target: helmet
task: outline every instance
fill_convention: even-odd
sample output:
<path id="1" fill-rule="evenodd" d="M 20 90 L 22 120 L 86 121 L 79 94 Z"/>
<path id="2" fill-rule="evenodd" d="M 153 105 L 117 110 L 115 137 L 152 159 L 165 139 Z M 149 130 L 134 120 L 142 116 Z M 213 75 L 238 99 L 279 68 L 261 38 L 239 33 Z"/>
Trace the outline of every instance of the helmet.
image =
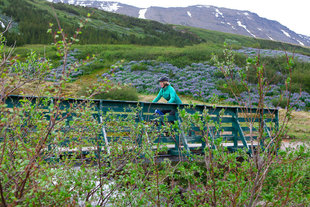
<path id="1" fill-rule="evenodd" d="M 167 82 L 169 81 L 168 77 L 164 77 L 166 76 L 162 77 L 157 81 L 162 82 L 168 81 Z"/>

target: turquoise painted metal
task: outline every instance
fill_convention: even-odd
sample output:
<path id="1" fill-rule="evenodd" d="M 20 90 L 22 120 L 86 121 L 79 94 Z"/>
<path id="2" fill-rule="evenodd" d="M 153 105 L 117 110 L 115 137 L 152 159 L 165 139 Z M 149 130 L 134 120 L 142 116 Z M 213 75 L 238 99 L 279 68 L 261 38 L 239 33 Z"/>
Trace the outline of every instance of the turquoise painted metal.
<path id="1" fill-rule="evenodd" d="M 94 112 L 93 115 L 97 121 L 101 123 L 105 114 L 114 112 L 116 117 L 126 117 L 134 109 L 138 107 L 141 109 L 136 116 L 135 122 L 151 122 L 159 118 L 154 112 L 156 109 L 163 110 L 175 110 L 175 115 L 170 115 L 166 117 L 166 121 L 173 122 L 181 124 L 182 120 L 178 111 L 183 109 L 192 114 L 197 112 L 201 115 L 205 109 L 213 122 L 218 122 L 221 117 L 221 126 L 217 133 L 213 133 L 216 128 L 211 126 L 210 129 L 203 132 L 197 127 L 193 127 L 188 131 L 184 131 L 180 130 L 176 136 L 172 137 L 162 134 L 158 136 L 154 143 L 168 143 L 174 146 L 169 148 L 168 155 L 178 156 L 184 152 L 189 154 L 200 150 L 202 154 L 205 147 L 216 148 L 215 141 L 220 137 L 224 140 L 228 149 L 232 151 L 242 148 L 251 153 L 252 147 L 257 147 L 257 142 L 255 143 L 257 136 L 253 135 L 257 130 L 256 125 L 262 122 L 262 118 L 257 117 L 258 108 L 250 108 L 226 106 L 221 106 L 195 105 L 193 108 L 186 104 L 171 104 L 143 102 L 124 101 L 102 100 L 68 99 L 47 98 L 50 102 L 40 109 L 44 110 L 48 110 L 48 106 L 59 100 L 59 106 L 61 110 L 66 110 L 79 104 L 90 102 Z M 278 109 L 263 109 L 264 118 L 263 122 L 266 138 L 272 138 L 272 130 L 277 131 L 279 126 L 279 113 Z M 27 99 L 34 103 L 38 104 L 44 97 L 17 96 L 13 95 L 6 98 L 6 108 L 20 107 L 22 100 Z M 101 131 L 102 132 L 98 138 L 101 146 L 104 146 L 108 153 L 110 153 L 109 144 L 114 138 L 105 126 Z M 209 146 L 206 145 L 203 135 L 207 131 L 211 141 Z M 75 114 L 71 114 L 66 120 L 68 124 Z M 65 141 L 61 145 L 69 145 Z M 162 121 L 158 122 L 163 123 L 163 117 L 159 117 Z"/>

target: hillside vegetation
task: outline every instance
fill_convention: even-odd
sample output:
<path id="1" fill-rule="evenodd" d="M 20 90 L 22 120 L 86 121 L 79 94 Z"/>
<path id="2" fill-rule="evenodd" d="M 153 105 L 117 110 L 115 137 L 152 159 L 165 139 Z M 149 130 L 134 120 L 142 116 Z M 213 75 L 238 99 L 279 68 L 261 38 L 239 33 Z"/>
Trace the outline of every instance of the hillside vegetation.
<path id="1" fill-rule="evenodd" d="M 108 71 L 111 66 L 122 59 L 124 62 L 148 60 L 155 60 L 159 62 L 167 62 L 179 68 L 183 68 L 194 63 L 203 63 L 207 61 L 212 65 L 212 55 L 216 55 L 221 59 L 225 58 L 222 54 L 224 41 L 231 49 L 251 48 L 280 50 L 310 56 L 310 49 L 296 45 L 230 34 L 190 27 L 171 25 L 166 25 L 153 21 L 139 19 L 103 11 L 97 9 L 80 7 L 64 4 L 55 4 L 42 0 L 5 0 L 0 2 L 1 19 L 12 15 L 14 21 L 12 30 L 7 34 L 8 44 L 12 44 L 14 40 L 23 46 L 18 47 L 15 52 L 23 57 L 33 49 L 52 61 L 54 67 L 59 67 L 61 63 L 54 47 L 49 45 L 52 41 L 51 35 L 46 33 L 48 22 L 53 22 L 56 26 L 55 13 L 68 35 L 73 34 L 81 19 L 91 14 L 90 20 L 82 31 L 80 39 L 80 44 L 73 47 L 75 51 L 71 56 L 77 60 L 84 59 L 89 55 L 95 55 L 95 59 L 89 64 L 83 67 L 77 75 L 85 75 Z M 286 73 L 286 57 L 282 54 L 272 56 L 261 56 L 260 61 L 266 68 L 266 76 L 271 80 L 271 84 L 281 83 Z M 295 60 L 292 77 L 293 87 L 293 92 L 299 92 L 300 88 L 304 91 L 310 93 L 310 61 L 301 61 Z M 235 62 L 238 67 L 245 67 L 247 54 L 235 53 Z M 249 81 L 255 83 L 255 70 L 249 70 Z"/>
<path id="2" fill-rule="evenodd" d="M 42 0 L 4 0 L 0 2 L 0 17 L 2 22 L 7 23 L 12 16 L 14 23 L 14 28 L 6 35 L 9 45 L 16 41 L 17 45 L 30 44 L 48 44 L 52 42 L 51 35 L 46 33 L 50 22 L 56 24 L 55 15 L 57 15 L 61 25 L 68 34 L 73 34 L 76 28 L 78 28 L 81 20 L 86 18 L 89 12 L 91 16 L 89 21 L 80 40 L 80 44 L 130 44 L 153 45 L 166 45 L 183 46 L 201 42 L 201 40 L 196 36 L 189 33 L 177 31 L 172 26 L 166 25 L 153 21 L 140 19 L 108 12 L 92 8 L 74 6 L 60 3 L 55 4 Z M 0 31 L 4 29 L 0 27 Z"/>
<path id="3" fill-rule="evenodd" d="M 125 62 L 147 60 L 155 60 L 159 62 L 167 62 L 180 68 L 196 63 L 208 61 L 212 63 L 211 59 L 214 53 L 223 59 L 222 51 L 224 47 L 211 43 L 206 43 L 192 46 L 180 47 L 168 46 L 170 47 L 131 45 L 77 45 L 73 47 L 78 51 L 74 56 L 78 59 L 84 59 L 86 56 L 94 54 L 96 58 L 91 64 L 83 67 L 84 74 L 90 74 L 101 71 L 104 72 L 108 71 L 111 65 L 121 60 Z M 265 65 L 266 71 L 266 76 L 271 78 L 271 83 L 275 84 L 283 81 L 283 77 L 278 75 L 278 71 L 284 74 L 286 73 L 286 56 L 281 56 L 269 57 L 261 56 L 261 62 Z M 296 61 L 294 67 L 292 76 L 293 86 L 293 91 L 297 93 L 301 87 L 305 91 L 310 92 L 310 63 L 306 62 Z M 34 45 L 28 45 L 16 48 L 16 53 L 24 57 L 31 49 L 36 51 L 52 60 L 52 61 L 56 67 L 60 64 L 59 59 L 56 55 L 55 50 L 52 46 Z M 247 56 L 236 52 L 235 59 L 237 66 L 241 67 L 245 66 Z M 249 77 L 251 82 L 255 83 L 255 70 L 249 72 Z"/>

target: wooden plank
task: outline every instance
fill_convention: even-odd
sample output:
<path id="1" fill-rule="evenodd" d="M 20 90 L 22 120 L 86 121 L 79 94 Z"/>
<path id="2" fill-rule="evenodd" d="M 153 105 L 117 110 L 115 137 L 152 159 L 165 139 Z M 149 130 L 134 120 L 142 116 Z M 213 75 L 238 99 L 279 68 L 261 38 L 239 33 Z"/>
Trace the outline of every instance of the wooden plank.
<path id="1" fill-rule="evenodd" d="M 255 136 L 250 137 L 252 136 L 245 136 L 245 138 L 247 141 L 256 140 L 257 140 L 258 136 L 255 135 Z"/>
<path id="2" fill-rule="evenodd" d="M 247 122 L 245 123 L 254 122 L 260 122 L 260 119 L 258 118 L 248 118 L 240 117 L 238 118 L 239 122 Z M 266 120 L 266 122 L 276 122 L 276 119 L 274 118 L 268 118 L 264 120 Z"/>
<path id="3" fill-rule="evenodd" d="M 142 109 L 143 113 L 155 113 L 155 111 L 156 109 L 161 110 L 175 110 L 173 111 L 177 112 L 178 106 L 177 104 L 170 104 L 166 103 L 168 104 L 160 103 L 147 103 L 143 102 L 143 107 Z"/>
<path id="4" fill-rule="evenodd" d="M 176 117 L 171 115 L 166 115 L 162 116 L 158 115 L 143 115 L 142 118 L 143 116 L 143 120 L 148 121 L 146 122 L 151 121 L 152 121 L 156 119 L 158 119 L 162 121 L 164 121 L 165 117 L 169 123 L 171 121 L 176 121 Z"/>
<path id="5" fill-rule="evenodd" d="M 180 116 L 179 118 L 178 114 L 176 114 L 176 119 L 178 120 L 179 128 L 180 132 L 179 130 L 179 137 L 181 137 L 183 145 L 187 153 L 188 156 L 190 154 L 190 150 L 188 146 L 188 142 L 186 137 L 184 131 L 182 130 L 181 123 L 182 122 Z"/>

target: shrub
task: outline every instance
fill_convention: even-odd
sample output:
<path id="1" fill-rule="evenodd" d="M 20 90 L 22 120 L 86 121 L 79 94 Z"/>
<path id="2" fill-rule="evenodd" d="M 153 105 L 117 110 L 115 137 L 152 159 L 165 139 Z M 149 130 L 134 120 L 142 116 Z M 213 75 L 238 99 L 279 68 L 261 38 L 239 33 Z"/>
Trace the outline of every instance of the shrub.
<path id="1" fill-rule="evenodd" d="M 272 100 L 272 104 L 275 106 L 278 106 L 282 108 L 286 108 L 287 104 L 287 98 L 285 97 L 281 97 L 283 98 L 276 98 Z"/>
<path id="2" fill-rule="evenodd" d="M 102 70 L 107 67 L 106 63 L 98 61 L 95 61 L 90 64 L 84 65 L 86 66 L 81 67 L 81 70 L 85 71 L 84 72 L 84 74 L 89 74 L 93 73 L 93 72 L 98 70 Z"/>
<path id="3" fill-rule="evenodd" d="M 148 65 L 142 64 L 136 64 L 132 66 L 131 69 L 133 71 L 144 71 L 148 69 L 147 66 Z"/>
<path id="4" fill-rule="evenodd" d="M 299 93 L 300 91 L 301 89 L 302 91 L 302 84 L 300 83 L 292 83 L 291 90 L 293 93 Z M 283 88 L 285 88 L 284 86 Z"/>
<path id="5" fill-rule="evenodd" d="M 230 83 L 230 87 L 227 87 L 227 82 L 223 79 L 222 79 L 218 81 L 216 85 L 219 90 L 224 93 L 228 93 L 231 97 L 234 97 L 234 94 L 232 93 L 235 93 L 235 95 L 240 96 L 241 93 L 247 91 L 247 88 L 239 82 L 235 80 Z"/>
<path id="6" fill-rule="evenodd" d="M 216 70 L 214 73 L 214 77 L 218 79 L 224 79 L 225 77 L 223 73 L 219 70 Z"/>
<path id="7" fill-rule="evenodd" d="M 99 99 L 117 100 L 135 101 L 138 101 L 138 94 L 136 89 L 132 87 L 117 87 L 119 88 L 114 88 L 107 92 L 105 92 L 95 95 L 94 98 Z"/>
<path id="8" fill-rule="evenodd" d="M 292 88 L 296 91 L 299 91 L 301 86 L 303 91 L 310 92 L 310 76 L 309 72 L 306 72 L 306 70 L 297 70 L 293 72 L 292 77 L 292 83 L 296 84 L 295 85 L 295 88 Z"/>

